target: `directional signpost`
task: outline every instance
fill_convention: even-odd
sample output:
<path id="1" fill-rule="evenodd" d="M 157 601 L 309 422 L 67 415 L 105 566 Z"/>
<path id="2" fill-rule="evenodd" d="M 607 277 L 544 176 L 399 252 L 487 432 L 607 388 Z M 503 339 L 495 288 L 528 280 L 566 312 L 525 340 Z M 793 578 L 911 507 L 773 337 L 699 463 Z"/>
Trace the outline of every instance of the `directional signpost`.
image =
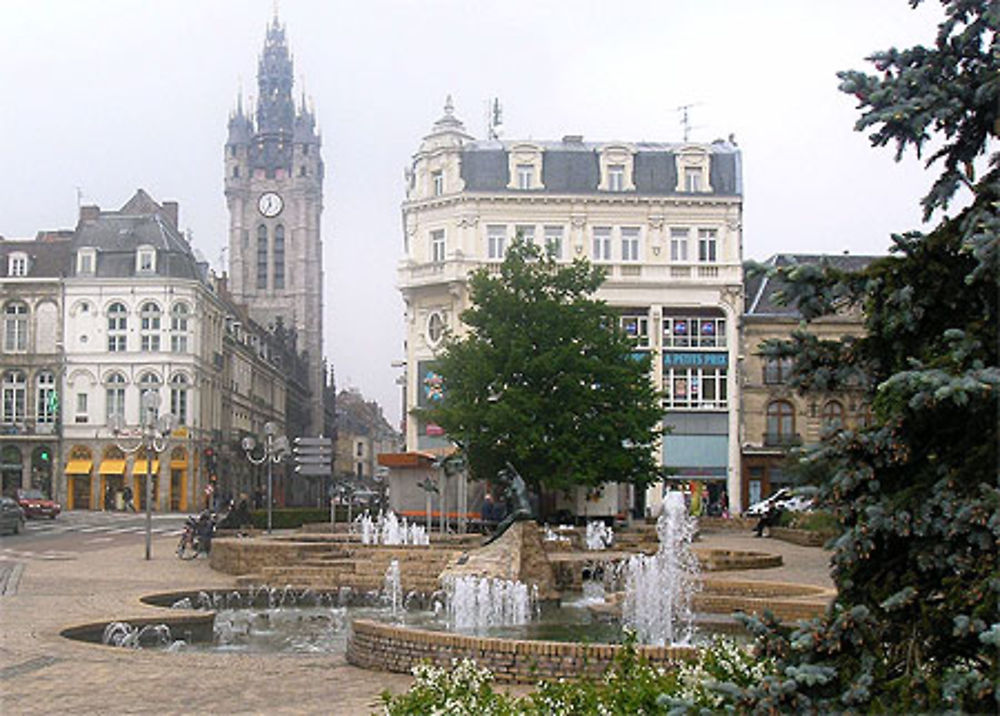
<path id="1" fill-rule="evenodd" d="M 330 476 L 333 451 L 332 440 L 329 438 L 321 437 L 301 437 L 295 438 L 293 451 L 295 463 L 294 473 L 305 476 Z"/>

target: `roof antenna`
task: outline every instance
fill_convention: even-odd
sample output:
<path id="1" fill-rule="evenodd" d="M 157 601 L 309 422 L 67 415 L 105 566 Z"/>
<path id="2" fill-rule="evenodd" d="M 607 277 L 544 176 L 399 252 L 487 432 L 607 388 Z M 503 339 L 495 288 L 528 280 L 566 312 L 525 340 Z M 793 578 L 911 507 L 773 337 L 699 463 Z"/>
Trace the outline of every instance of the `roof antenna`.
<path id="1" fill-rule="evenodd" d="M 489 101 L 487 125 L 487 140 L 498 140 L 502 125 L 502 107 L 498 98 L 491 98 Z"/>
<path id="2" fill-rule="evenodd" d="M 683 128 L 683 140 L 686 144 L 689 140 L 690 134 L 692 127 L 689 114 L 689 110 L 694 107 L 701 105 L 703 103 L 698 102 L 678 106 L 676 110 L 682 113 L 681 124 Z"/>

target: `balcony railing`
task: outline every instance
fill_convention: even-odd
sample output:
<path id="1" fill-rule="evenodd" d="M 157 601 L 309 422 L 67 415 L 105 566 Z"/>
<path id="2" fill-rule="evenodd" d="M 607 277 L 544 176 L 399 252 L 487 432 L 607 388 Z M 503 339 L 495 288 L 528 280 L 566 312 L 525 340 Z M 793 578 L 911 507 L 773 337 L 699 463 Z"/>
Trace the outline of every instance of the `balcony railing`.
<path id="1" fill-rule="evenodd" d="M 26 423 L 6 423 L 0 424 L 0 435 L 8 436 L 54 435 L 56 431 L 56 427 L 55 423 L 39 423 L 30 422 Z"/>
<path id="2" fill-rule="evenodd" d="M 793 447 L 802 445 L 802 437 L 796 433 L 777 433 L 765 432 L 763 436 L 763 445 L 770 447 Z"/>
<path id="3" fill-rule="evenodd" d="M 704 264 L 700 263 L 597 263 L 606 270 L 608 279 L 612 281 L 619 280 L 641 283 L 654 283 L 667 281 L 724 283 L 740 283 L 742 267 L 737 263 Z M 398 273 L 400 285 L 411 286 L 437 283 L 455 280 L 465 280 L 469 272 L 483 265 L 493 274 L 499 273 L 500 260 L 481 260 L 464 256 L 449 258 L 443 262 L 425 262 L 403 261 L 399 266 Z"/>

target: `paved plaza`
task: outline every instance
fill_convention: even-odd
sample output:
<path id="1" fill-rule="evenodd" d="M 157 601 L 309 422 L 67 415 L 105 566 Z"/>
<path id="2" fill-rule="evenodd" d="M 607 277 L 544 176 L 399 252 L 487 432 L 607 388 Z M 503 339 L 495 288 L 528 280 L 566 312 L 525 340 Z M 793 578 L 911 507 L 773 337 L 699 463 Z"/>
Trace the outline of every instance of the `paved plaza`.
<path id="1" fill-rule="evenodd" d="M 348 665 L 342 656 L 170 653 L 124 650 L 68 640 L 60 636 L 60 631 L 74 625 L 153 616 L 163 611 L 140 603 L 141 595 L 166 591 L 231 587 L 235 579 L 212 571 L 206 560 L 180 561 L 173 554 L 176 537 L 161 536 L 153 540 L 153 560 L 146 562 L 142 537 L 137 535 L 134 544 L 118 544 L 102 549 L 76 553 L 59 560 L 27 559 L 0 563 L 0 713 L 7 715 L 62 712 L 77 714 L 181 713 L 368 714 L 377 711 L 379 693 L 385 688 L 397 693 L 408 688 L 409 676 L 367 671 Z M 714 573 L 714 577 L 787 581 L 832 586 L 828 574 L 829 553 L 816 548 L 801 547 L 770 539 L 754 539 L 750 533 L 717 532 L 703 535 L 699 546 L 736 550 L 760 550 L 782 554 L 785 566 L 759 571 Z"/>

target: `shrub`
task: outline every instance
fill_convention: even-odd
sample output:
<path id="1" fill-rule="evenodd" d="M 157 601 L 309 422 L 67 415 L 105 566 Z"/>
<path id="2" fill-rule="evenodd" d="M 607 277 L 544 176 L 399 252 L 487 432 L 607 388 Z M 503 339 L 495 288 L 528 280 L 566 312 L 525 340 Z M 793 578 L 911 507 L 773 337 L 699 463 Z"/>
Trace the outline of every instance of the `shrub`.
<path id="1" fill-rule="evenodd" d="M 408 692 L 395 697 L 386 692 L 381 695 L 385 713 L 391 716 L 425 715 L 470 716 L 482 714 L 537 716 L 569 716 L 599 714 L 643 715 L 719 709 L 727 694 L 738 696 L 774 671 L 772 659 L 759 659 L 748 649 L 722 637 L 703 650 L 699 660 L 669 669 L 652 665 L 637 652 L 634 635 L 628 635 L 624 646 L 604 674 L 598 678 L 586 677 L 576 680 L 541 681 L 533 692 L 519 698 L 493 690 L 491 673 L 469 660 L 456 661 L 451 669 L 422 665 L 414 668 L 415 683 Z"/>
<path id="2" fill-rule="evenodd" d="M 330 522 L 330 511 L 326 508 L 285 508 L 283 509 L 272 509 L 272 527 L 278 529 L 297 528 L 307 523 Z M 267 510 L 255 510 L 250 513 L 253 527 L 266 530 L 267 524 Z M 346 507 L 343 514 L 338 513 L 338 519 L 346 519 Z"/>
<path id="3" fill-rule="evenodd" d="M 782 514 L 780 526 L 833 535 L 840 533 L 840 528 L 834 515 L 826 511 L 819 510 L 804 512 L 786 512 Z"/>
<path id="4" fill-rule="evenodd" d="M 515 708 L 516 699 L 494 690 L 492 686 L 493 676 L 488 670 L 480 668 L 471 660 L 454 661 L 451 670 L 422 663 L 412 669 L 416 680 L 408 692 L 394 697 L 387 691 L 382 692 L 381 699 L 386 714 L 393 716 L 500 716 L 519 713 Z"/>

